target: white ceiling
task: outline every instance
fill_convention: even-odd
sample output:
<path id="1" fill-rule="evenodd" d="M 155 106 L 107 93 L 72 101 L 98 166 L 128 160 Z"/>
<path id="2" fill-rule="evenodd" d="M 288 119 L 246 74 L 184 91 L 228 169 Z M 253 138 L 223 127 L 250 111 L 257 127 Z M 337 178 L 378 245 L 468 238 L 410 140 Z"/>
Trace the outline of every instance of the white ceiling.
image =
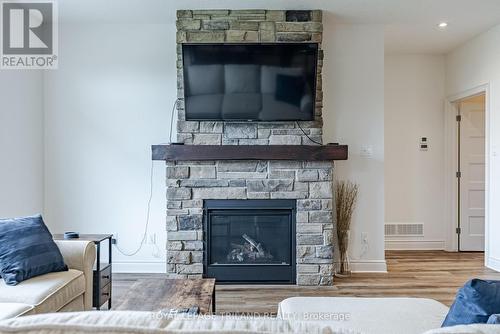
<path id="1" fill-rule="evenodd" d="M 341 23 L 374 24 L 384 25 L 386 33 L 386 51 L 390 53 L 400 52 L 411 53 L 446 53 L 467 40 L 500 23 L 500 0 L 59 0 L 59 17 L 62 22 L 153 23 L 167 23 L 175 20 L 175 9 L 225 8 L 242 9 L 262 8 L 269 9 L 321 9 L 325 11 L 325 19 Z M 447 30 L 439 30 L 436 25 L 443 20 L 449 23 Z"/>

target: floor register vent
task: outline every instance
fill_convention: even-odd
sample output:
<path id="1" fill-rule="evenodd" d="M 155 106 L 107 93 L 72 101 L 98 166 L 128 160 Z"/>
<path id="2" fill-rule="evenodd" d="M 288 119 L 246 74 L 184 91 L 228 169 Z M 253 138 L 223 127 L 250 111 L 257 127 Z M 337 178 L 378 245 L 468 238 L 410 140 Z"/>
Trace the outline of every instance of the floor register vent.
<path id="1" fill-rule="evenodd" d="M 424 236 L 424 223 L 386 223 L 385 226 L 385 236 Z"/>

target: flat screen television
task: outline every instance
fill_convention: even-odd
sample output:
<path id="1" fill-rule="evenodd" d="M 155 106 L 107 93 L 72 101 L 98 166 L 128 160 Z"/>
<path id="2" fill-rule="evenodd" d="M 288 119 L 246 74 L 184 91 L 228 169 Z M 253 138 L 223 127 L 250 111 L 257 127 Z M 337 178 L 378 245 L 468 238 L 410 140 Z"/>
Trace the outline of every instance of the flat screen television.
<path id="1" fill-rule="evenodd" d="M 318 43 L 257 43 L 231 44 L 215 43 L 213 44 L 182 44 L 185 109 L 186 120 L 262 121 L 305 121 L 314 120 L 316 81 L 316 73 L 318 54 Z"/>

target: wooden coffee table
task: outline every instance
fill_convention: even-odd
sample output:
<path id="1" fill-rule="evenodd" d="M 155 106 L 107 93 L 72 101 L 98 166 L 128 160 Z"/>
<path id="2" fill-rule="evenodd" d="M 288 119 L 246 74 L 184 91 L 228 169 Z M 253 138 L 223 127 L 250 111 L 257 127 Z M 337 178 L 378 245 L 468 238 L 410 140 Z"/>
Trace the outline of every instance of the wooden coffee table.
<path id="1" fill-rule="evenodd" d="M 157 279 L 141 279 L 134 283 L 125 296 L 123 302 L 114 310 L 153 311 L 159 311 L 169 309 L 178 309 L 195 307 L 199 307 L 201 314 L 206 314 L 215 313 L 215 279 L 169 279 L 159 278 Z"/>

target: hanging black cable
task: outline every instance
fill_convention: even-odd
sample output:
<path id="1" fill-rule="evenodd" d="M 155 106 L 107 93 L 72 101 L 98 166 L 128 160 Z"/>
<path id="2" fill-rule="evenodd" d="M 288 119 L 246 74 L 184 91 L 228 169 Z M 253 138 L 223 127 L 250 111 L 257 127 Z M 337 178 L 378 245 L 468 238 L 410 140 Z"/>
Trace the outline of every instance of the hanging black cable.
<path id="1" fill-rule="evenodd" d="M 172 143 L 173 125 L 174 122 L 173 121 L 176 108 L 177 104 L 179 100 L 180 99 L 176 99 L 174 102 L 171 114 L 170 125 L 169 143 Z"/>
<path id="2" fill-rule="evenodd" d="M 317 141 L 316 141 L 309 136 L 300 125 L 298 121 L 295 122 L 299 128 L 308 139 L 312 142 L 316 144 L 321 146 L 323 144 L 321 143 Z"/>

